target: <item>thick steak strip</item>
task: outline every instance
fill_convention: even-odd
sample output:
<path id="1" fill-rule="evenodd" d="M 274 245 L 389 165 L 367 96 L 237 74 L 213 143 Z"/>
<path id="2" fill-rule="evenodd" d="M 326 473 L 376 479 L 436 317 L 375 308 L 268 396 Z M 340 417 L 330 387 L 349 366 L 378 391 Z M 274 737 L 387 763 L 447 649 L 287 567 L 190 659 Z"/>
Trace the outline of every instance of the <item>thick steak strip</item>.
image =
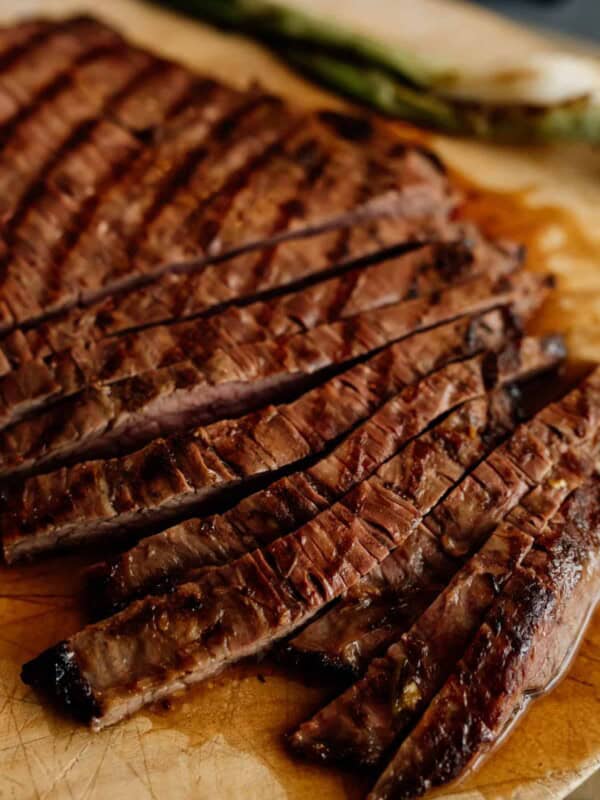
<path id="1" fill-rule="evenodd" d="M 356 269 L 303 290 L 242 308 L 232 307 L 211 317 L 191 322 L 149 328 L 134 334 L 105 340 L 95 345 L 82 341 L 50 359 L 29 362 L 0 379 L 0 426 L 10 424 L 39 407 L 73 394 L 91 384 L 109 384 L 121 379 L 190 359 L 197 362 L 208 358 L 215 350 L 258 341 L 286 337 L 312 329 L 320 325 L 444 289 L 480 274 L 499 277 L 514 270 L 518 262 L 491 246 L 480 245 L 480 258 L 475 260 L 473 251 L 459 242 L 446 245 L 431 245 L 382 262 L 365 269 Z"/>
<path id="2" fill-rule="evenodd" d="M 426 513 L 460 480 L 463 469 L 449 452 L 441 448 L 438 462 L 432 461 L 431 468 L 416 481 L 402 452 L 386 463 L 375 475 L 352 490 L 341 503 L 337 503 L 300 529 L 223 567 L 208 570 L 198 581 L 180 585 L 172 594 L 136 601 L 121 613 L 89 627 L 46 652 L 24 668 L 26 682 L 45 688 L 96 730 L 116 722 L 146 704 L 214 674 L 229 663 L 259 651 L 301 625 L 372 570 L 419 525 Z M 544 437 L 530 442 L 541 458 L 556 448 L 565 449 L 587 438 L 600 421 L 600 368 L 562 403 L 554 405 L 554 414 L 578 406 L 581 416 L 565 415 L 560 433 L 536 418 L 532 424 L 520 428 L 515 437 L 526 442 L 528 430 Z"/>
<path id="3" fill-rule="evenodd" d="M 185 580 L 186 573 L 198 568 L 226 563 L 255 548 L 259 548 L 304 524 L 338 500 L 359 482 L 367 478 L 393 453 L 381 443 L 381 427 L 389 428 L 389 418 L 398 413 L 398 402 L 393 400 L 354 430 L 330 454 L 307 469 L 282 478 L 262 491 L 245 499 L 225 514 L 190 520 L 146 539 L 108 565 L 96 568 L 92 573 L 90 597 L 96 610 L 103 614 L 148 591 L 159 592 L 166 587 Z M 501 353 L 497 362 L 497 380 L 501 383 L 518 378 L 552 365 L 556 350 L 552 342 L 541 343 L 526 340 Z M 456 438 L 460 441 L 461 426 L 466 418 L 477 429 L 481 428 L 481 414 L 489 415 L 489 426 L 480 444 L 489 450 L 512 426 L 513 403 L 504 392 L 499 392 L 483 404 L 470 406 L 461 414 L 453 415 L 457 422 Z M 464 384 L 466 390 L 472 383 L 464 378 L 476 360 L 446 367 L 416 386 L 425 398 L 429 386 L 441 386 L 441 379 L 445 377 Z M 469 445 L 462 454 L 456 443 L 457 458 L 466 466 L 471 465 L 472 449 Z M 478 359 L 483 370 L 490 367 L 490 356 Z M 452 426 L 448 424 L 448 436 L 452 438 Z"/>
<path id="4" fill-rule="evenodd" d="M 589 479 L 598 461 L 598 438 L 576 452 L 568 451 L 548 479 L 531 491 L 497 528 L 475 556 L 471 558 L 414 624 L 391 645 L 383 657 L 374 659 L 362 679 L 298 729 L 290 740 L 295 751 L 324 760 L 344 760 L 372 766 L 379 762 L 392 745 L 418 718 L 447 678 L 511 573 L 557 511 L 566 497 Z M 410 539 L 417 540 L 432 535 L 422 525 Z"/>
<path id="5" fill-rule="evenodd" d="M 548 289 L 547 279 L 531 273 L 523 273 L 500 279 L 478 278 L 442 292 L 434 297 L 427 296 L 356 315 L 345 320 L 319 326 L 307 332 L 269 341 L 216 350 L 208 359 L 191 359 L 106 386 L 93 386 L 33 417 L 14 424 L 0 432 L 0 475 L 6 476 L 46 469 L 79 460 L 132 450 L 159 435 L 169 435 L 187 428 L 262 406 L 267 402 L 282 399 L 376 350 L 419 331 L 459 317 L 498 307 L 512 307 L 518 313 L 538 308 Z"/>
<path id="6" fill-rule="evenodd" d="M 11 499 L 9 510 L 2 517 L 3 540 L 6 560 L 13 560 L 21 544 L 29 553 L 51 549 L 58 543 L 81 543 L 115 529 L 121 534 L 133 527 L 169 520 L 189 507 L 264 473 L 273 472 L 308 456 L 325 443 L 311 422 L 317 406 L 299 401 L 291 406 L 267 409 L 242 420 L 219 423 L 194 432 L 190 437 L 152 443 L 145 450 L 123 459 L 80 465 L 26 481 L 21 497 Z M 335 480 L 339 483 L 339 463 L 351 472 L 355 481 L 363 479 L 403 441 L 417 433 L 456 404 L 484 392 L 491 368 L 495 379 L 506 381 L 557 362 L 553 345 L 548 356 L 545 345 L 537 340 L 525 340 L 522 353 L 490 366 L 490 356 L 482 355 L 448 366 L 388 401 L 360 431 L 335 451 L 335 457 L 346 456 L 343 462 L 335 460 Z M 333 421 L 323 420 L 325 408 L 320 404 L 321 424 L 331 434 L 342 414 L 336 407 L 344 399 L 330 396 Z M 319 464 L 311 469 L 310 476 L 325 489 L 331 478 L 331 467 L 319 470 Z M 346 474 L 341 482 L 349 487 L 352 479 Z M 420 402 L 414 411 L 416 391 Z M 337 488 L 338 495 L 344 492 L 344 485 Z M 361 458 L 356 461 L 357 443 Z M 508 367 L 503 374 L 500 365 Z"/>
<path id="7" fill-rule="evenodd" d="M 488 614 L 457 667 L 402 745 L 368 797 L 372 800 L 407 800 L 459 776 L 473 760 L 491 747 L 531 695 L 544 690 L 559 674 L 600 594 L 600 481 L 597 476 L 567 499 L 546 530 L 537 538 L 535 547 L 517 570 Z"/>

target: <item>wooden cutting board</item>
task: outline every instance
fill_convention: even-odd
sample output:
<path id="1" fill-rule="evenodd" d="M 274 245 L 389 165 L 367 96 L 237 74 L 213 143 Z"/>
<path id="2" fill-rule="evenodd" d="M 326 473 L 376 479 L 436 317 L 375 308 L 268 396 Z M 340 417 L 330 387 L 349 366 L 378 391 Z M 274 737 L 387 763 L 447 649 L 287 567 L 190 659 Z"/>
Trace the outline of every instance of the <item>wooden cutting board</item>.
<path id="1" fill-rule="evenodd" d="M 283 734 L 319 706 L 333 688 L 311 687 L 267 662 L 237 667 L 175 700 L 171 707 L 144 712 L 123 724 L 95 736 L 45 707 L 18 679 L 21 662 L 73 631 L 81 622 L 78 599 L 80 560 L 0 571 L 0 799 L 61 798 L 111 800 L 305 800 L 317 796 L 322 800 L 362 797 L 368 779 L 292 761 L 282 745 Z M 514 235 L 530 244 L 530 266 L 552 270 L 559 278 L 559 292 L 538 327 L 556 327 L 567 333 L 573 361 L 600 360 L 600 153 L 584 147 L 508 149 L 437 137 L 432 143 L 460 174 L 494 192 L 472 194 L 468 209 L 493 232 Z M 550 695 L 534 703 L 515 732 L 474 775 L 440 796 L 457 800 L 504 798 L 561 800 L 600 764 L 600 616 L 589 627 L 569 674 Z M 77 1 L 73 0 L 0 0 L 0 19 L 31 13 L 62 13 L 85 9 L 101 14 L 143 44 L 234 82 L 245 83 L 254 78 L 306 105 L 337 102 L 295 77 L 260 48 L 238 37 L 227 36 L 132 0 Z M 318 0 L 322 7 L 341 8 L 388 33 L 419 43 L 424 52 L 445 52 L 455 56 L 496 50 L 505 54 L 545 46 L 541 40 L 491 16 L 456 3 L 448 5 L 438 0 Z"/>

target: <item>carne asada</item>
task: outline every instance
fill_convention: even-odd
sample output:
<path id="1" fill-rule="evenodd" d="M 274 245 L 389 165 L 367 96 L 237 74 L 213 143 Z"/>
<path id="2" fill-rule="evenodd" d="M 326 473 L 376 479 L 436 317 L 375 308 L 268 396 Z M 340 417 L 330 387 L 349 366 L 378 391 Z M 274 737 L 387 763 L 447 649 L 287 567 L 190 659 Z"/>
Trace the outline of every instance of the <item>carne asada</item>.
<path id="1" fill-rule="evenodd" d="M 114 723 L 148 703 L 167 696 L 222 669 L 227 664 L 260 651 L 306 622 L 380 563 L 416 529 L 426 515 L 455 485 L 454 493 L 462 494 L 460 481 L 463 469 L 449 452 L 441 452 L 429 470 L 416 477 L 411 471 L 411 455 L 401 451 L 343 499 L 291 534 L 222 567 L 209 569 L 196 581 L 180 585 L 169 595 L 141 599 L 108 620 L 89 626 L 26 665 L 23 677 L 28 683 L 43 687 L 97 730 Z M 521 427 L 491 463 L 505 463 L 504 475 L 520 473 L 522 481 L 537 479 L 554 453 L 588 440 L 600 426 L 600 368 L 568 396 L 537 415 L 533 421 Z M 484 477 L 490 496 L 496 495 L 500 476 L 490 468 Z M 435 436 L 426 434 L 435 450 Z"/>
<path id="2" fill-rule="evenodd" d="M 428 789 L 458 777 L 470 763 L 493 745 L 531 696 L 544 691 L 563 669 L 587 617 L 598 599 L 600 586 L 600 480 L 595 476 L 566 500 L 545 531 L 536 537 L 535 546 L 506 585 L 453 672 L 401 746 L 369 796 L 370 800 L 406 799 L 421 795 Z"/>
<path id="3" fill-rule="evenodd" d="M 303 471 L 286 476 L 257 494 L 248 497 L 222 515 L 190 520 L 146 539 L 110 564 L 96 567 L 90 575 L 90 599 L 95 612 L 102 614 L 123 606 L 127 601 L 150 591 L 156 593 L 185 579 L 192 570 L 233 560 L 249 550 L 261 547 L 304 524 L 339 499 L 356 484 L 367 477 L 393 453 L 380 445 L 381 421 L 397 410 L 397 402 L 393 401 L 356 429 L 325 458 Z M 487 415 L 489 423 L 481 442 L 488 450 L 512 427 L 515 408 L 510 396 L 500 391 L 490 395 L 483 404 L 470 404 L 463 411 L 455 413 L 444 427 L 438 428 L 438 436 L 447 431 L 455 446 L 467 419 L 471 431 L 482 429 L 481 414 Z M 541 351 L 537 341 L 525 341 L 502 352 L 497 362 L 497 379 L 499 383 L 524 377 L 554 364 L 557 341 L 542 342 Z M 465 385 L 464 400 L 470 396 L 470 382 L 464 378 L 477 359 L 446 367 L 414 387 L 427 398 L 429 386 L 440 388 L 445 377 Z M 473 442 L 467 441 L 464 454 L 457 449 L 458 458 L 467 467 L 473 457 Z M 489 357 L 479 361 L 483 370 L 490 367 Z"/>
<path id="4" fill-rule="evenodd" d="M 398 637 L 383 656 L 372 661 L 364 677 L 300 728 L 291 739 L 293 749 L 321 760 L 340 759 L 367 765 L 377 764 L 405 729 L 416 721 L 450 673 L 497 595 L 517 564 L 513 556 L 523 557 L 568 495 L 586 481 L 594 471 L 599 459 L 599 440 L 595 439 L 577 453 L 568 451 L 550 477 L 531 491 L 497 528 L 480 550 L 455 576 L 447 587 L 414 624 Z M 422 525 L 411 538 L 417 541 L 424 533 L 426 542 L 432 534 Z M 532 514 L 532 507 L 538 507 L 543 498 L 543 513 Z M 433 578 L 439 582 L 444 577 L 440 575 Z"/>
<path id="5" fill-rule="evenodd" d="M 200 361 L 209 357 L 216 349 L 283 337 L 306 331 L 323 324 L 434 292 L 480 274 L 499 277 L 516 269 L 517 261 L 491 246 L 479 245 L 480 261 L 475 261 L 473 251 L 460 242 L 446 245 L 431 245 L 362 269 L 356 269 L 303 290 L 241 308 L 232 307 L 214 316 L 191 322 L 147 328 L 137 333 L 105 340 L 95 345 L 85 340 L 47 360 L 30 361 L 0 379 L 0 427 L 10 424 L 39 407 L 69 396 L 91 384 L 105 384 L 189 359 Z"/>
<path id="6" fill-rule="evenodd" d="M 287 406 L 268 408 L 238 420 L 221 422 L 194 431 L 190 436 L 154 441 L 143 450 L 125 458 L 85 463 L 26 480 L 21 493 L 13 492 L 1 517 L 5 560 L 14 561 L 21 549 L 30 554 L 51 549 L 62 543 L 78 544 L 116 530 L 122 535 L 129 529 L 171 519 L 191 506 L 196 507 L 230 487 L 237 486 L 265 472 L 274 472 L 295 461 L 301 461 L 326 444 L 321 432 L 337 437 L 357 415 L 352 405 L 364 414 L 364 400 L 355 398 L 356 388 L 345 379 L 330 396 L 320 388 Z M 489 354 L 484 354 L 447 366 L 387 402 L 365 425 L 338 447 L 330 461 L 334 464 L 335 494 L 343 494 L 350 479 L 361 480 L 379 463 L 393 454 L 396 443 L 414 435 L 454 405 L 485 392 L 490 370 Z M 509 358 L 498 358 L 491 375 L 502 382 L 557 364 L 556 343 L 527 338 L 517 350 L 511 345 Z M 322 461 L 309 470 L 310 478 L 325 488 L 331 481 L 331 467 Z M 340 456 L 346 456 L 346 469 L 352 474 L 340 476 Z M 329 399 L 330 419 L 325 419 L 323 398 Z M 360 463 L 351 463 L 359 441 Z M 420 404 L 414 408 L 415 391 L 419 394 Z M 321 416 L 320 424 L 314 425 L 315 412 Z"/>
<path id="7" fill-rule="evenodd" d="M 371 414 L 383 403 L 403 388 L 445 364 L 487 350 L 497 350 L 515 333 L 512 320 L 497 310 L 472 319 L 464 318 L 410 338 L 383 351 L 366 362 L 356 366 L 303 396 L 288 408 L 293 417 L 302 420 L 313 452 L 317 453 Z M 12 560 L 7 546 L 5 557 Z"/>
<path id="8" fill-rule="evenodd" d="M 392 305 L 279 339 L 217 350 L 208 358 L 196 363 L 193 358 L 105 386 L 93 386 L 33 417 L 16 423 L 0 431 L 0 476 L 5 477 L 53 468 L 73 461 L 133 450 L 156 436 L 169 434 L 261 406 L 303 389 L 312 382 L 385 346 L 419 331 L 459 317 L 505 306 L 528 316 L 544 299 L 549 285 L 546 278 L 532 273 L 521 273 L 499 279 L 483 277 L 471 280 L 437 294 Z"/>

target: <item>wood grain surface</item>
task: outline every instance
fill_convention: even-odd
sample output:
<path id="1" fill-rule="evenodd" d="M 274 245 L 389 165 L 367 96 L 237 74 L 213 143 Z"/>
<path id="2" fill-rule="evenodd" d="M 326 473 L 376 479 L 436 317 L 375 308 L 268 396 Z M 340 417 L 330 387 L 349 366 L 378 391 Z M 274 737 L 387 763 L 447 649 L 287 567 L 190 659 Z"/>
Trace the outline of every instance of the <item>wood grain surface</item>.
<path id="1" fill-rule="evenodd" d="M 94 736 L 41 704 L 36 696 L 19 682 L 20 663 L 81 625 L 78 595 L 82 560 L 74 559 L 12 570 L 0 569 L 0 799 L 26 800 L 30 798 L 121 800 L 342 800 L 362 797 L 369 778 L 328 770 L 290 760 L 283 745 L 283 735 L 334 691 L 334 687 L 310 686 L 267 661 L 235 667 L 162 708 L 144 712 L 118 727 Z M 435 137 L 432 144 L 460 175 L 487 190 L 470 192 L 468 210 L 492 232 L 516 236 L 530 244 L 530 268 L 550 269 L 558 276 L 559 292 L 537 325 L 542 328 L 556 327 L 567 334 L 574 363 L 600 360 L 600 152 L 581 147 L 503 148 Z M 600 616 L 595 616 L 568 674 L 551 694 L 533 703 L 519 726 L 475 774 L 437 796 L 455 800 L 561 800 L 600 764 Z M 300 103 L 312 106 L 339 103 L 292 75 L 260 48 L 238 37 L 224 35 L 134 0 L 0 0 L 0 20 L 30 13 L 65 13 L 84 9 L 99 14 L 144 45 L 241 85 L 255 78 Z M 342 10 L 402 40 L 417 41 L 425 51 L 447 53 L 454 59 L 495 49 L 504 56 L 547 45 L 540 39 L 461 4 L 430 0 L 318 0 L 320 7 Z M 317 0 L 294 0 L 314 7 Z"/>

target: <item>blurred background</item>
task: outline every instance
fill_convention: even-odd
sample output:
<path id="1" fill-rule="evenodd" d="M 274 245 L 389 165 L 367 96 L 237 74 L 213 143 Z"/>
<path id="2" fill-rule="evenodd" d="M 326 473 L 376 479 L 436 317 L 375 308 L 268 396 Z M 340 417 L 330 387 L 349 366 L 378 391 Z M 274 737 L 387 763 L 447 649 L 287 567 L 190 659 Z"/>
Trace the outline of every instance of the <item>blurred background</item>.
<path id="1" fill-rule="evenodd" d="M 553 29 L 566 34 L 579 36 L 600 41 L 600 0 L 478 0 L 480 4 L 496 11 L 504 13 L 522 21 Z"/>

